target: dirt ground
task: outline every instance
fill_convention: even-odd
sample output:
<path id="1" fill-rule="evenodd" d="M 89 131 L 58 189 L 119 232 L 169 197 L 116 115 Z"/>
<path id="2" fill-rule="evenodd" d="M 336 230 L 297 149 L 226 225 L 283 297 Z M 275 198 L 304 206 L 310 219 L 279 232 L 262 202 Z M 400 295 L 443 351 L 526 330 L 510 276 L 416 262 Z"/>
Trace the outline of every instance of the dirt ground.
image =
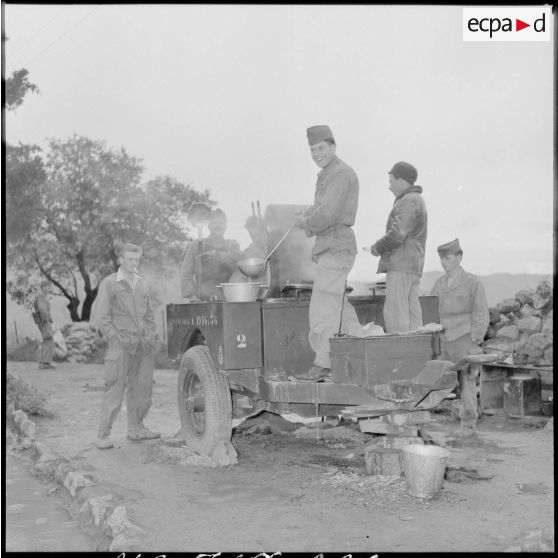
<path id="1" fill-rule="evenodd" d="M 239 463 L 230 467 L 213 467 L 175 440 L 179 425 L 176 397 L 177 371 L 156 369 L 152 408 L 145 425 L 162 433 L 162 439 L 142 443 L 126 441 L 125 408 L 121 410 L 112 433 L 117 447 L 102 451 L 94 446 L 97 418 L 102 395 L 102 364 L 59 364 L 57 370 L 38 370 L 35 362 L 8 362 L 8 371 L 47 393 L 50 407 L 56 415 L 51 418 L 30 417 L 37 425 L 37 437 L 91 478 L 96 484 L 110 488 L 127 509 L 129 519 L 145 530 L 144 552 L 192 552 L 213 550 L 233 552 L 359 552 L 554 551 L 554 523 L 553 432 L 542 428 L 549 419 L 516 420 L 500 414 L 484 418 L 479 424 L 479 437 L 468 440 L 445 437 L 446 447 L 451 451 L 449 466 L 473 468 L 490 480 L 445 481 L 439 499 L 426 501 L 408 495 L 403 478 L 366 475 L 363 449 L 375 436 L 359 432 L 358 425 L 337 426 L 323 422 L 299 424 L 265 412 L 236 426 L 232 441 L 239 454 Z M 459 425 L 447 414 L 436 414 L 432 431 L 447 434 Z M 100 537 L 99 550 L 107 543 Z"/>

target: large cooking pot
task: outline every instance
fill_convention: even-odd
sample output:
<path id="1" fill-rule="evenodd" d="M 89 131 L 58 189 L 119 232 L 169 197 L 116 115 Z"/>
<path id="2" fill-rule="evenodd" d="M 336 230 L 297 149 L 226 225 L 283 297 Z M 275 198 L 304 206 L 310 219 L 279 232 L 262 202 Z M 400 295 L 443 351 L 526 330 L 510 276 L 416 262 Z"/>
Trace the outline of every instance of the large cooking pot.
<path id="1" fill-rule="evenodd" d="M 224 283 L 218 286 L 223 290 L 225 300 L 228 302 L 252 302 L 257 300 L 261 289 L 268 286 L 260 283 L 245 282 L 243 283 Z"/>

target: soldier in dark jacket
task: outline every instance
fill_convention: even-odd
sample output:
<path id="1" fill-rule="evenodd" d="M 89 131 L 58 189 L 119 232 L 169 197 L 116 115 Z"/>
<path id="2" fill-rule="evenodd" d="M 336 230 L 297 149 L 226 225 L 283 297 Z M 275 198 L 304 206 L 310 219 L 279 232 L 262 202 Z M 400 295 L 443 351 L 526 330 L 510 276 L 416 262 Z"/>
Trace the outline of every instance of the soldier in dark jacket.
<path id="1" fill-rule="evenodd" d="M 212 213 L 208 227 L 210 231 L 210 235 L 202 240 L 201 254 L 198 254 L 198 241 L 191 241 L 186 245 L 181 270 L 181 285 L 182 297 L 190 301 L 197 300 L 200 289 L 202 300 L 223 300 L 223 292 L 217 287 L 222 283 L 229 282 L 231 275 L 237 268 L 237 262 L 241 256 L 240 246 L 236 240 L 224 238 L 227 221 L 225 213 L 221 209 L 216 209 Z M 198 267 L 197 258 L 201 258 L 201 278 L 197 277 Z"/>
<path id="2" fill-rule="evenodd" d="M 421 186 L 415 185 L 418 174 L 415 167 L 405 162 L 397 162 L 389 172 L 389 188 L 396 198 L 387 222 L 385 235 L 374 243 L 370 250 L 373 256 L 381 256 L 377 272 L 386 274 L 386 296 L 383 313 L 387 333 L 412 331 L 423 325 L 421 308 L 419 300 L 419 287 L 424 265 L 425 247 L 427 235 L 427 213 Z"/>
<path id="3" fill-rule="evenodd" d="M 54 350 L 53 331 L 53 320 L 52 320 L 50 303 L 47 297 L 52 291 L 51 283 L 47 280 L 43 280 L 40 284 L 41 291 L 34 297 L 34 307 L 33 314 L 34 320 L 40 330 L 42 339 L 39 363 L 39 369 L 47 369 L 56 368 L 52 363 Z"/>

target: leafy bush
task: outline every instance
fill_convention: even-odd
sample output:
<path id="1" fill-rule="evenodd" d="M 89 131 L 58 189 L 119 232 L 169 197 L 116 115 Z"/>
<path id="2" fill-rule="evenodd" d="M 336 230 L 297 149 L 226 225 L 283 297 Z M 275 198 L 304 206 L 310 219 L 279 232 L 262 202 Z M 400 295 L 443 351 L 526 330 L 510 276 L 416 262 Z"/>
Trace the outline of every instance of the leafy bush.
<path id="1" fill-rule="evenodd" d="M 6 403 L 8 407 L 12 403 L 15 410 L 21 410 L 29 415 L 52 416 L 53 414 L 47 407 L 47 399 L 46 395 L 35 388 L 27 384 L 19 378 L 9 373 L 7 374 L 6 395 Z"/>

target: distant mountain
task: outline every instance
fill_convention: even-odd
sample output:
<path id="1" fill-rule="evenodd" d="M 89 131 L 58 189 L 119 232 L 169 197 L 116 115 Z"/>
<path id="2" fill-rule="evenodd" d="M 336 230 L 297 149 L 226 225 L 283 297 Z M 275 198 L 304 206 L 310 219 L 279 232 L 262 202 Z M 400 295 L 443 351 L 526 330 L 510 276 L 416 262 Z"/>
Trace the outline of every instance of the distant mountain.
<path id="1" fill-rule="evenodd" d="M 499 302 L 507 298 L 512 298 L 520 289 L 535 289 L 540 282 L 544 280 L 548 280 L 552 283 L 553 279 L 551 275 L 521 274 L 498 273 L 484 276 L 477 275 L 484 286 L 489 306 L 494 306 Z M 433 271 L 423 273 L 421 284 L 421 292 L 430 292 L 437 278 L 441 276 L 442 272 Z"/>
<path id="2" fill-rule="evenodd" d="M 520 289 L 535 289 L 540 281 L 546 280 L 553 281 L 552 275 L 520 274 L 498 273 L 485 276 L 477 276 L 481 281 L 484 286 L 489 306 L 494 306 L 504 299 L 513 297 Z M 437 278 L 444 273 L 440 271 L 430 271 L 423 274 L 421 281 L 420 290 L 422 294 L 429 294 Z M 353 295 L 366 295 L 371 294 L 370 288 L 373 284 L 372 282 L 358 281 L 349 281 L 350 286 L 354 287 Z M 385 275 L 378 275 L 374 278 L 378 280 L 385 280 Z"/>

